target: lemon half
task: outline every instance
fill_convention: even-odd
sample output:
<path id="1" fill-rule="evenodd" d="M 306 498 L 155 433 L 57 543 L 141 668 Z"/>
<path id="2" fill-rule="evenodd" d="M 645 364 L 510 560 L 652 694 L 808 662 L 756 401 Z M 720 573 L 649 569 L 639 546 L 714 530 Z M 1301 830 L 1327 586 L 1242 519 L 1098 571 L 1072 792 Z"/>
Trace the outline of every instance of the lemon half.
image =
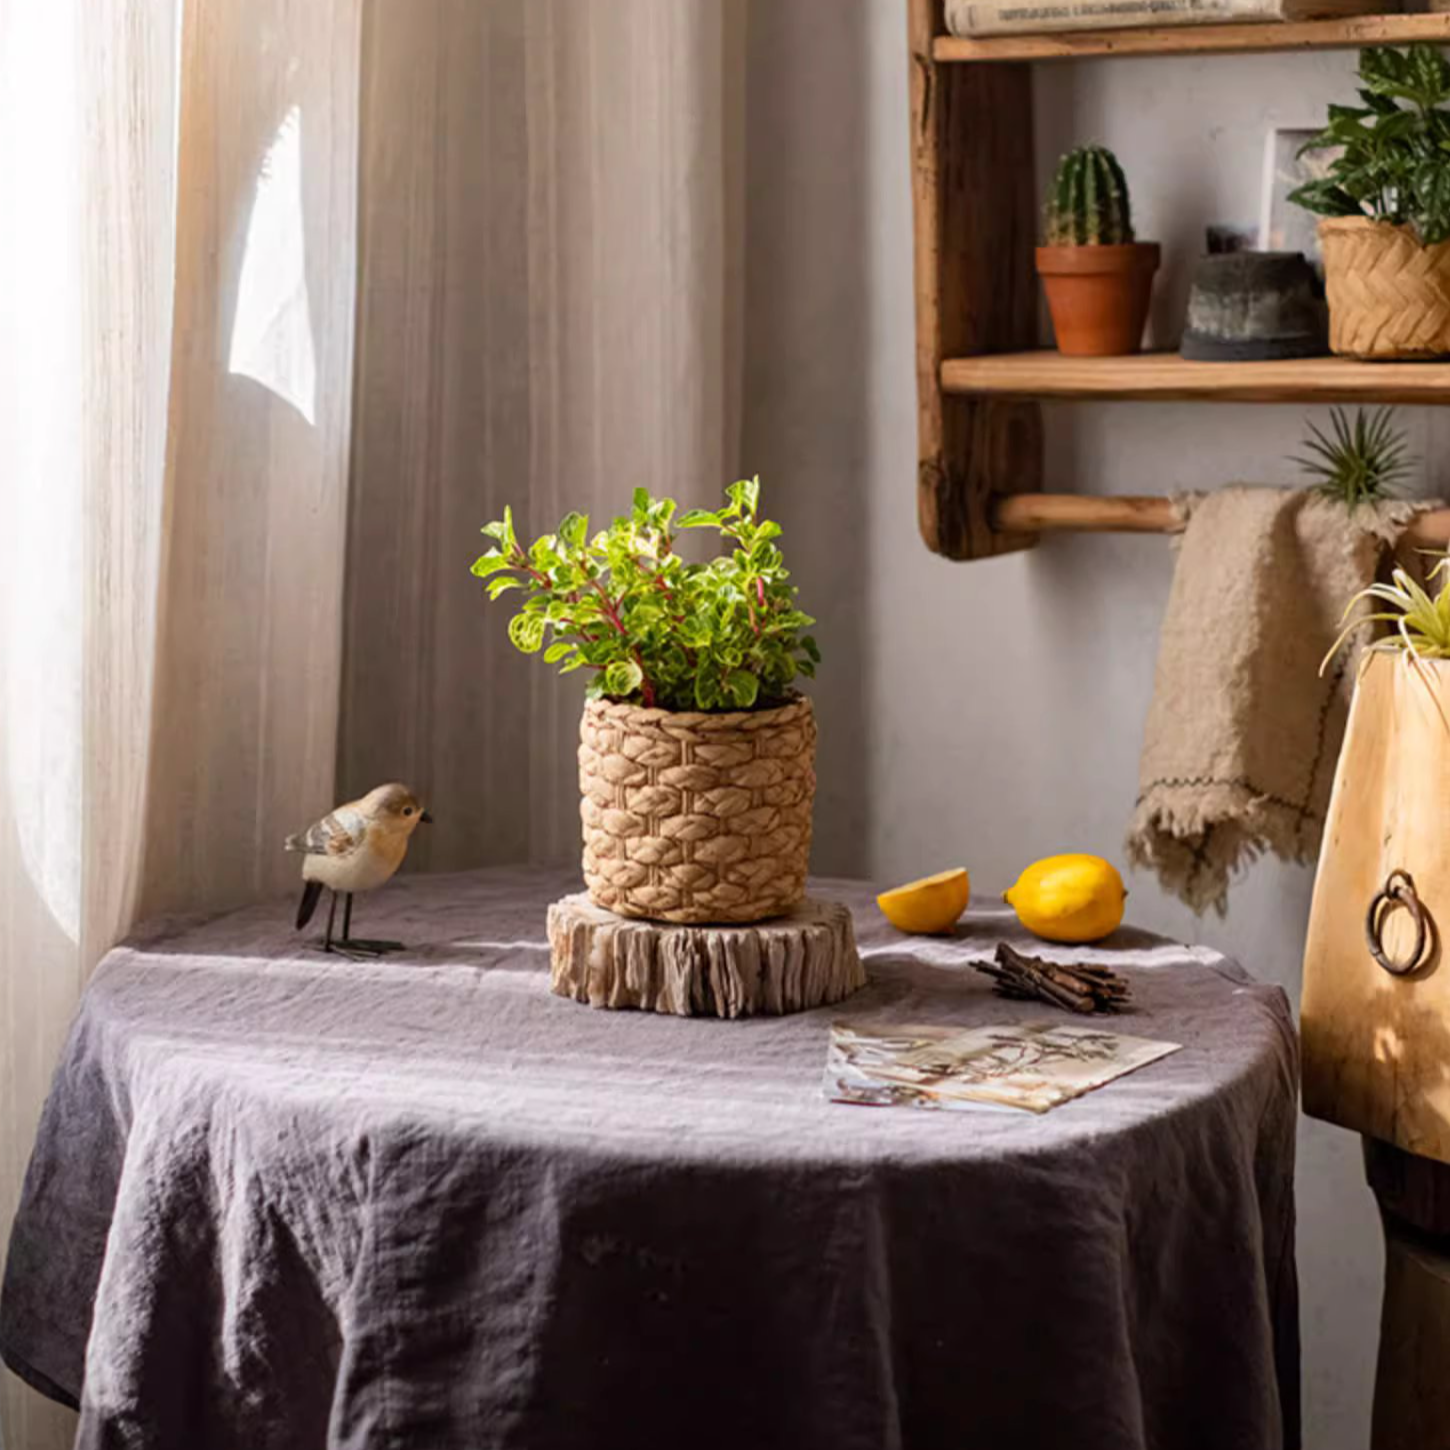
<path id="1" fill-rule="evenodd" d="M 900 931 L 918 934 L 939 934 L 950 930 L 966 908 L 970 893 L 970 879 L 966 869 L 956 868 L 915 881 L 878 895 L 877 904 L 889 922 Z"/>

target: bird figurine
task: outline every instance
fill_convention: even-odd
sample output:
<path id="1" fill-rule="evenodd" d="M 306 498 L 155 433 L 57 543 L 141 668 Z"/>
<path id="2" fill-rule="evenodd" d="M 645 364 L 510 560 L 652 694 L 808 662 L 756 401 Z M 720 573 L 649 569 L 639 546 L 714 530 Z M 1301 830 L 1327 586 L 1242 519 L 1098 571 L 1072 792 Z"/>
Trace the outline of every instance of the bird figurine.
<path id="1" fill-rule="evenodd" d="M 390 880 L 404 859 L 412 834 L 420 823 L 431 823 L 432 817 L 409 788 L 396 782 L 379 786 L 358 799 L 339 806 L 305 830 L 287 838 L 285 849 L 303 853 L 302 872 L 304 887 L 296 918 L 296 928 L 301 931 L 311 921 L 324 887 L 332 892 L 322 950 L 358 959 L 403 949 L 403 943 L 351 938 L 353 894 L 374 890 Z M 333 935 L 339 895 L 344 901 L 342 937 L 335 940 Z"/>

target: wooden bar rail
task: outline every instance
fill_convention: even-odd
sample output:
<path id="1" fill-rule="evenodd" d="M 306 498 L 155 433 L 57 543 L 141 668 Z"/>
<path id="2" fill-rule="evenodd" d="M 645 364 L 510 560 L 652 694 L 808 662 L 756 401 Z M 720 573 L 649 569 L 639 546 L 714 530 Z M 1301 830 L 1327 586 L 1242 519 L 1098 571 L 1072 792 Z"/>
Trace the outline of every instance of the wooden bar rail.
<path id="1" fill-rule="evenodd" d="M 1153 496 L 1101 496 L 1033 493 L 1001 496 L 995 500 L 991 515 L 993 528 L 1015 534 L 1051 531 L 1146 533 L 1161 534 L 1181 531 L 1171 499 Z M 1450 549 L 1450 508 L 1421 513 L 1407 529 L 1404 538 L 1413 548 Z"/>

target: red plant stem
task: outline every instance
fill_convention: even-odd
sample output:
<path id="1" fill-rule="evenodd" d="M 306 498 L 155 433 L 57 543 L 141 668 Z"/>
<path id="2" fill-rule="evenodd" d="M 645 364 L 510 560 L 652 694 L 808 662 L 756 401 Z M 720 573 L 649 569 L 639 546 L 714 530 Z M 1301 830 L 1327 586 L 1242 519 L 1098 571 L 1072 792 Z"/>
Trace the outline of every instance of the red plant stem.
<path id="1" fill-rule="evenodd" d="M 627 632 L 618 614 L 616 605 L 612 601 L 597 580 L 590 580 L 591 584 L 602 601 L 604 614 L 607 619 L 621 636 L 627 636 Z"/>
<path id="2" fill-rule="evenodd" d="M 747 595 L 745 600 L 747 607 L 747 612 L 751 627 L 756 637 L 759 638 L 761 634 L 761 628 L 756 613 L 756 609 Z M 765 602 L 763 581 L 758 576 L 755 581 L 757 595 L 760 601 L 760 607 L 764 610 Z"/>
<path id="3" fill-rule="evenodd" d="M 628 633 L 619 616 L 617 608 L 597 580 L 590 580 L 593 586 L 601 599 L 606 617 L 622 638 L 628 639 Z M 646 708 L 653 708 L 656 697 L 654 686 L 646 671 L 638 648 L 631 646 L 631 654 L 641 673 L 641 691 L 643 703 Z"/>
<path id="4" fill-rule="evenodd" d="M 546 588 L 550 586 L 550 581 L 545 574 L 528 563 L 523 551 L 519 546 L 515 545 L 515 553 L 518 559 L 514 566 L 526 573 L 538 583 Z"/>

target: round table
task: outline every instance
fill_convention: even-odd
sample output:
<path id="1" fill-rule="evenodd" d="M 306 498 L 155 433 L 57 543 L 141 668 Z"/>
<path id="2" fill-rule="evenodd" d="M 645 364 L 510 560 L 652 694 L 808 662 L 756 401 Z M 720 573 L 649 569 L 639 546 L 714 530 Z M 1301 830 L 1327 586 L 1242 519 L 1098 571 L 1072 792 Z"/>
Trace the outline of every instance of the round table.
<path id="1" fill-rule="evenodd" d="M 512 869 L 399 880 L 367 902 L 367 932 L 410 944 L 402 955 L 363 964 L 318 954 L 290 930 L 291 903 L 273 902 L 205 922 L 159 924 L 107 957 L 86 992 L 44 1117 L 10 1251 L 0 1318 L 0 1352 L 32 1384 L 81 1406 L 81 1446 L 125 1444 L 132 1450 L 685 1446 L 690 1450 L 1006 1446 L 1087 1450 L 1272 1448 L 1297 1443 L 1297 1356 L 1292 1197 L 1296 1056 L 1288 1004 L 1220 956 L 1123 929 L 1098 948 L 1073 951 L 1130 975 L 1138 1010 L 1108 1025 L 1184 1049 L 1047 1114 L 863 1108 L 826 1101 L 820 1084 L 833 1019 L 978 1024 L 1070 1019 L 1046 1005 L 1005 1001 L 966 963 L 1021 935 L 1004 907 L 975 904 L 952 939 L 904 938 L 883 924 L 863 885 L 818 881 L 814 891 L 852 906 L 871 984 L 844 1004 L 788 1018 L 718 1021 L 592 1010 L 549 993 L 545 904 L 575 887 L 570 873 Z"/>

